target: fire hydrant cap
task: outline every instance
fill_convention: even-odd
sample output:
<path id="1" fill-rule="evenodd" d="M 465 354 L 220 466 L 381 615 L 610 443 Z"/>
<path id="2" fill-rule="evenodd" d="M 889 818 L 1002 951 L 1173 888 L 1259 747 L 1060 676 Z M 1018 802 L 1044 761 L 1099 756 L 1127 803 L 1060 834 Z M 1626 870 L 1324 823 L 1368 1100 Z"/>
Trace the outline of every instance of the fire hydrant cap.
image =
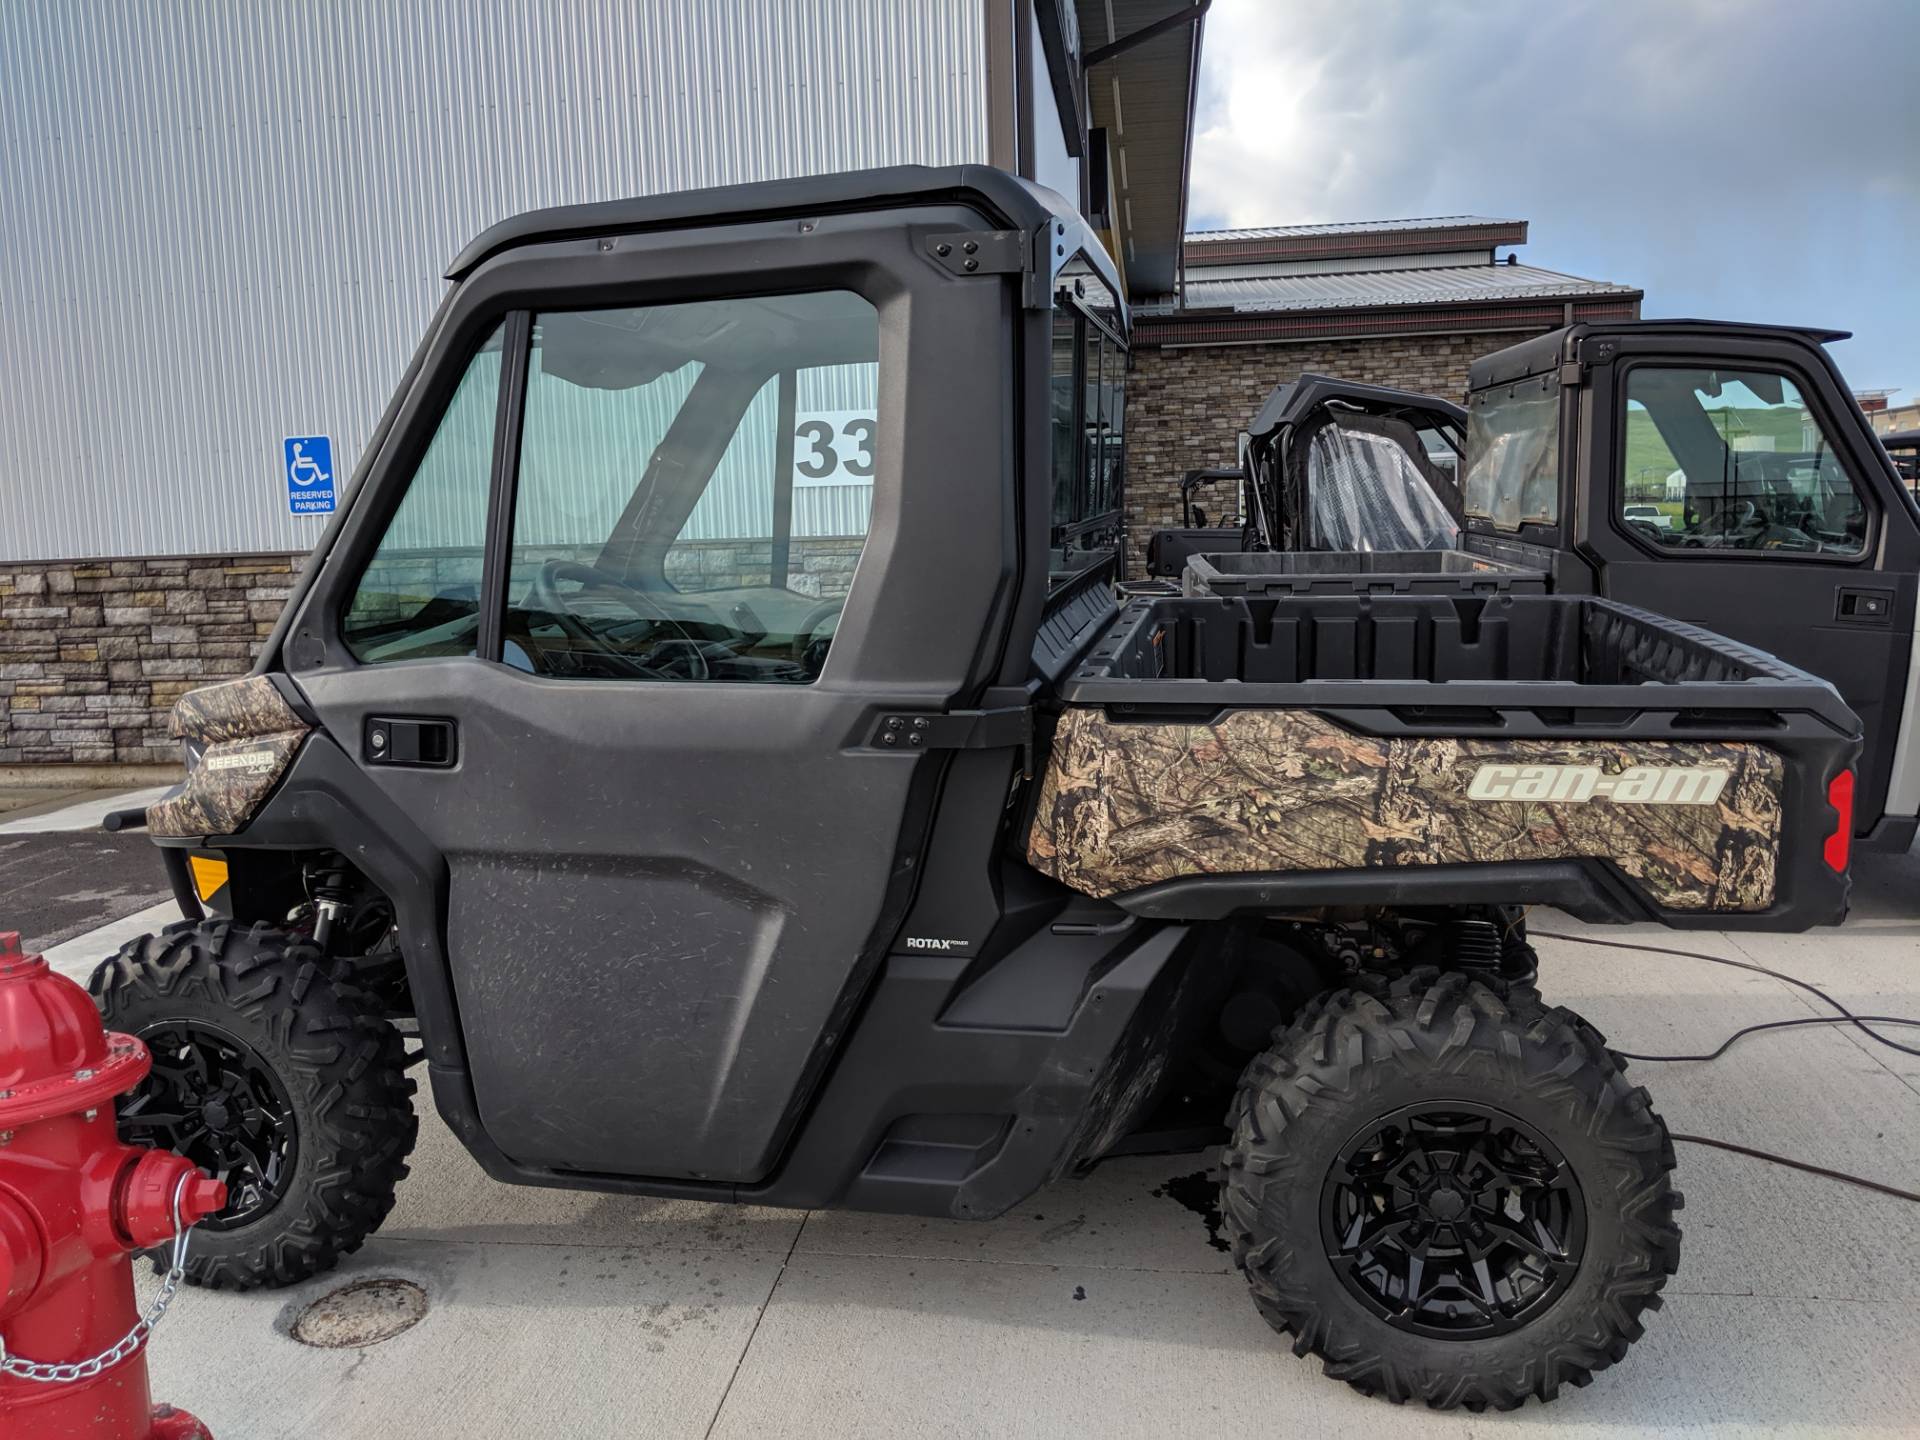
<path id="1" fill-rule="evenodd" d="M 179 1195 L 179 1224 L 184 1228 L 224 1208 L 228 1196 L 223 1182 L 207 1177 L 185 1158 L 171 1152 L 146 1151 L 122 1177 L 116 1199 L 116 1224 L 136 1248 L 148 1248 L 174 1235 L 174 1198 Z"/>
<path id="2" fill-rule="evenodd" d="M 12 1129 L 54 1116 L 97 1108 L 138 1083 L 152 1066 L 146 1047 L 132 1036 L 106 1034 L 93 1001 L 76 982 L 51 970 L 41 955 L 23 955 L 17 932 L 0 932 L 0 1129 Z"/>

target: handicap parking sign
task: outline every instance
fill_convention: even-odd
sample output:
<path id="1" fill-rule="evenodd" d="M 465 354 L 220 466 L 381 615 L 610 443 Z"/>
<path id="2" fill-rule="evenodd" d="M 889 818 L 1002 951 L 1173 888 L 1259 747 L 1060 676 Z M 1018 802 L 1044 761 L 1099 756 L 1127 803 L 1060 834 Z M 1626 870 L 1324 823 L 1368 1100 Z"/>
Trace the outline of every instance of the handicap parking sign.
<path id="1" fill-rule="evenodd" d="M 290 513 L 297 515 L 320 515 L 332 513 L 336 507 L 336 488 L 330 436 L 287 437 L 282 444 Z"/>

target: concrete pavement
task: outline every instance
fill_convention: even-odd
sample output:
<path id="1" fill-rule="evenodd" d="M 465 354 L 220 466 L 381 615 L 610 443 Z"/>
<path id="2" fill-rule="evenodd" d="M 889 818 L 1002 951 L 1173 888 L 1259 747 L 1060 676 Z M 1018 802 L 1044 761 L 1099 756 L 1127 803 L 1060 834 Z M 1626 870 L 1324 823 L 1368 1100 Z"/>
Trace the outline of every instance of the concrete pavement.
<path id="1" fill-rule="evenodd" d="M 411 1175 L 382 1234 L 333 1274 L 282 1294 L 186 1293 L 152 1342 L 155 1394 L 191 1407 L 225 1440 L 461 1437 L 519 1426 L 552 1437 L 1173 1436 L 1212 1432 L 1341 1436 L 1666 1433 L 1898 1435 L 1920 1430 L 1920 1206 L 1703 1148 L 1682 1145 L 1684 1262 L 1643 1342 L 1586 1390 L 1506 1416 L 1433 1415 L 1363 1399 L 1292 1356 L 1260 1320 L 1182 1183 L 1211 1157 L 1131 1158 L 1054 1187 L 990 1225 L 826 1212 L 806 1214 L 505 1187 L 489 1181 L 428 1109 Z M 1671 1127 L 1770 1148 L 1920 1190 L 1920 1064 L 1832 1026 L 1751 1037 L 1713 1065 L 1635 1063 Z M 1698 961 L 1543 941 L 1543 990 L 1592 1017 L 1616 1047 L 1645 1053 L 1708 1049 L 1736 1026 L 1816 1010 L 1779 981 Z M 1537 928 L 1754 958 L 1824 985 L 1855 1006 L 1920 1017 L 1920 858 L 1861 860 L 1856 916 L 1844 929 L 1797 937 L 1586 928 L 1562 916 L 1536 916 Z M 408 1277 L 429 1291 L 431 1311 L 414 1329 L 366 1350 L 308 1349 L 288 1334 L 302 1307 L 352 1278 Z M 55 953 L 65 970 L 82 974 L 130 928 L 166 918 L 163 905 Z"/>

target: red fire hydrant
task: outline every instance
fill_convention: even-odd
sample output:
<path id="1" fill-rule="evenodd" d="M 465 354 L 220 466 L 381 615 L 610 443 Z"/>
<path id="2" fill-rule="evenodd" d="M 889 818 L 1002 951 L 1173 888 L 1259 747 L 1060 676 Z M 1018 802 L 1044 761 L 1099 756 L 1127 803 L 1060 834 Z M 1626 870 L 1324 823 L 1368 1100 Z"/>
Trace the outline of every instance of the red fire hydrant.
<path id="1" fill-rule="evenodd" d="M 145 1046 L 132 1036 L 106 1033 L 91 999 L 78 984 L 52 971 L 41 956 L 24 957 L 16 933 L 0 933 L 0 1435 L 34 1440 L 211 1440 L 203 1426 L 184 1412 L 151 1404 L 143 1346 L 156 1314 L 137 1314 L 129 1254 L 174 1239 L 175 1269 L 154 1308 L 162 1311 L 179 1283 L 186 1227 L 225 1205 L 225 1187 L 176 1154 L 126 1146 L 117 1140 L 113 1098 L 143 1080 L 152 1063 Z"/>

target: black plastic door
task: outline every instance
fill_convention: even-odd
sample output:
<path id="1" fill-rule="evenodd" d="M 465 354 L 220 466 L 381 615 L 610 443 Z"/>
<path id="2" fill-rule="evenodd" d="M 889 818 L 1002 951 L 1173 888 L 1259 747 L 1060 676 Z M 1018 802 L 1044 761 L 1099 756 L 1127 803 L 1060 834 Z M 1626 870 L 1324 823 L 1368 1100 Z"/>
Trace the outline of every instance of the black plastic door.
<path id="1" fill-rule="evenodd" d="M 477 269 L 453 299 L 396 423 L 288 640 L 289 669 L 329 732 L 415 820 L 447 865 L 445 944 L 472 1088 L 489 1139 L 524 1168 L 743 1182 L 766 1175 L 904 909 L 941 757 L 870 745 L 880 715 L 967 705 L 998 661 L 1016 570 L 1010 367 L 1017 279 L 930 264 L 931 237 L 993 223 L 964 205 L 917 207 L 509 249 Z M 505 327 L 482 582 L 420 608 L 434 618 L 480 606 L 473 651 L 417 655 L 377 625 L 351 643 L 341 625 L 395 513 L 481 337 Z M 805 296 L 857 295 L 875 314 L 874 414 L 798 397 L 792 356 L 724 348 L 757 328 L 805 333 Z M 627 467 L 636 483 L 584 560 L 562 531 L 593 505 L 565 494 L 529 521 L 536 426 L 554 428 L 540 465 Z M 832 500 L 797 499 L 785 477 L 822 474 L 826 433 L 836 434 L 865 544 L 811 568 L 798 547 Z M 614 367 L 575 366 L 567 407 L 539 418 L 540 338 L 582 324 L 632 342 Z M 619 446 L 568 442 L 565 426 L 620 400 L 622 386 L 666 387 L 658 428 Z M 451 727 L 451 764 L 390 764 L 371 749 L 371 718 L 430 717 Z M 743 497 L 701 490 L 717 466 L 743 455 L 781 477 L 760 520 L 728 521 Z M 675 559 L 662 540 L 694 534 L 706 525 L 749 524 L 754 538 Z M 695 407 L 769 427 L 765 446 L 676 421 Z M 773 579 L 706 584 L 694 569 L 772 563 Z M 687 305 L 774 296 L 751 314 L 687 314 Z M 828 631 L 810 578 L 846 589 Z M 599 590 L 562 614 L 555 594 Z"/>
<path id="2" fill-rule="evenodd" d="M 1585 416 L 1583 551 L 1597 566 L 1597 590 L 1609 597 L 1696 624 L 1754 646 L 1832 682 L 1863 722 L 1866 742 L 1855 797 L 1855 831 L 1866 835 L 1881 820 L 1901 729 L 1913 640 L 1920 545 L 1911 506 L 1874 461 L 1870 438 L 1822 352 L 1810 343 L 1784 339 L 1716 341 L 1712 349 L 1678 338 L 1646 338 L 1623 345 L 1613 363 L 1596 366 L 1592 413 Z M 1717 473 L 1689 481 L 1686 471 L 1709 467 Z"/>

